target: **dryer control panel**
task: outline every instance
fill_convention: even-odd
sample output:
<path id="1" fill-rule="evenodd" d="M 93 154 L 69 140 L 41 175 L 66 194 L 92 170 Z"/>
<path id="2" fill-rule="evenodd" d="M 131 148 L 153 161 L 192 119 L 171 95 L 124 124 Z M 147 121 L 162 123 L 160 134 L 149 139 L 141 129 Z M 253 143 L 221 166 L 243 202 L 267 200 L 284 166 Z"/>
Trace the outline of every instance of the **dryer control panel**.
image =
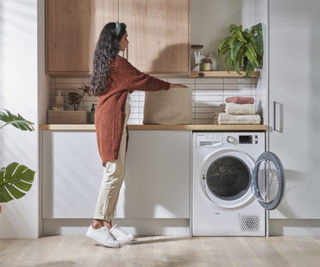
<path id="1" fill-rule="evenodd" d="M 208 133 L 200 133 L 202 134 L 197 134 L 196 141 L 197 139 L 197 147 L 215 147 L 222 146 L 223 142 L 223 136 L 222 134 Z"/>
<path id="2" fill-rule="evenodd" d="M 264 146 L 265 141 L 264 140 L 264 133 L 250 133 L 246 132 L 240 133 L 235 133 L 231 132 L 229 133 L 196 133 L 196 147 L 201 148 L 211 148 L 223 146 L 239 146 L 243 147 L 246 146 L 251 147 L 260 146 Z"/>
<path id="3" fill-rule="evenodd" d="M 245 134 L 239 134 L 235 135 L 231 134 L 225 136 L 225 140 L 226 144 L 235 145 L 258 145 L 259 143 L 259 135 L 257 134 L 249 134 L 251 135 Z"/>

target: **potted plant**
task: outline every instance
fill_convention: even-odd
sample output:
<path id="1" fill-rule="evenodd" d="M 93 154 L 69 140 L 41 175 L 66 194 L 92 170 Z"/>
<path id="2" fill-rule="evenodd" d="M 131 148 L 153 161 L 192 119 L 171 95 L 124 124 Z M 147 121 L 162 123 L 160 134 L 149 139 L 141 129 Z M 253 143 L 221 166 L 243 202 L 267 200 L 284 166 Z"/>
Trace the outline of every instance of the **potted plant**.
<path id="1" fill-rule="evenodd" d="M 14 199 L 19 199 L 23 197 L 30 189 L 34 180 L 35 171 L 33 171 L 27 167 L 16 162 L 13 162 L 6 167 L 0 168 L 0 203 L 6 203 Z M 33 123 L 24 119 L 20 114 L 14 115 L 6 109 L 5 112 L 0 112 L 0 120 L 6 123 L 0 127 L 0 129 L 7 125 L 11 125 L 20 130 L 25 131 L 34 131 Z M 0 214 L 1 212 L 1 204 L 0 206 Z"/>
<path id="2" fill-rule="evenodd" d="M 86 93 L 89 97 L 90 95 L 91 97 L 90 88 L 91 87 L 84 85 L 79 88 L 79 89 L 83 91 L 82 95 L 79 94 L 75 92 L 70 92 L 68 96 L 69 103 L 70 105 L 74 105 L 74 110 L 78 110 L 80 102 Z"/>
<path id="3" fill-rule="evenodd" d="M 239 72 L 242 70 L 246 70 L 246 78 L 250 77 L 255 68 L 262 69 L 263 65 L 263 54 L 264 52 L 263 47 L 262 24 L 260 23 L 253 26 L 249 29 L 243 30 L 241 25 L 237 26 L 235 24 L 231 24 L 228 28 L 232 36 L 227 37 L 220 41 L 218 51 L 218 59 L 219 63 L 222 55 L 228 53 L 224 63 L 224 69 L 227 71 L 226 65 L 228 61 L 230 65 L 238 74 L 243 75 Z"/>

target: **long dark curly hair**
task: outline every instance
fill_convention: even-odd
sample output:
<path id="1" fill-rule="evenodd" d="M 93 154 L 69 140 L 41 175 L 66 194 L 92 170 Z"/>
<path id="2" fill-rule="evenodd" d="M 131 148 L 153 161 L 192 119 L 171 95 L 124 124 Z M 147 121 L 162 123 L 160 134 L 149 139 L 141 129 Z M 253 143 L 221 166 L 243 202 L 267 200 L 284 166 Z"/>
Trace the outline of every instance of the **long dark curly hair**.
<path id="1" fill-rule="evenodd" d="M 119 42 L 125 33 L 126 31 L 126 26 L 124 23 L 120 23 L 121 29 L 117 37 L 116 32 L 116 22 L 111 22 L 106 24 L 102 30 L 100 35 L 95 49 L 93 63 L 91 79 L 92 88 L 91 89 L 93 95 L 98 96 L 102 95 L 108 91 L 108 76 L 112 67 L 112 63 L 116 56 L 120 52 L 120 47 Z"/>

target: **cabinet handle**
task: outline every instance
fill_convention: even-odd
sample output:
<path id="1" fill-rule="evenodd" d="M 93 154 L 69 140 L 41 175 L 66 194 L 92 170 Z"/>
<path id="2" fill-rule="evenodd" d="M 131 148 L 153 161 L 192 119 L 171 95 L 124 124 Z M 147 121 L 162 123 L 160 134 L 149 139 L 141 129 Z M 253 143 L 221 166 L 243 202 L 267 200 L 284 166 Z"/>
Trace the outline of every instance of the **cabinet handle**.
<path id="1" fill-rule="evenodd" d="M 281 130 L 281 125 L 279 130 L 278 128 L 277 130 L 277 104 L 278 104 L 275 100 L 274 102 L 274 131 L 276 131 L 280 132 Z M 280 124 L 280 119 L 279 122 Z"/>
<path id="2" fill-rule="evenodd" d="M 273 126 L 275 132 L 276 130 L 276 102 L 275 101 L 273 102 L 274 106 L 273 104 L 274 110 L 274 128 Z"/>

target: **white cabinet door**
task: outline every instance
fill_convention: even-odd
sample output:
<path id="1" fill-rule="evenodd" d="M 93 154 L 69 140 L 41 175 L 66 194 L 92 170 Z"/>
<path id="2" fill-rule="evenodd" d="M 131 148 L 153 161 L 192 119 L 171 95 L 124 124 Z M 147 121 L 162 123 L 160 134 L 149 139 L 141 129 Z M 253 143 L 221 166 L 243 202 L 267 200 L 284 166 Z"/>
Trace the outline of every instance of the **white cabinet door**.
<path id="1" fill-rule="evenodd" d="M 125 179 L 120 194 L 117 209 L 117 218 L 189 218 L 189 131 L 146 131 L 130 131 L 130 138 L 127 158 Z M 95 132 L 50 131 L 43 130 L 42 171 L 42 218 L 92 218 L 98 196 L 103 170 L 101 159 L 98 152 Z"/>
<path id="2" fill-rule="evenodd" d="M 117 218 L 189 218 L 189 143 L 190 131 L 175 131 L 131 130 L 130 134 L 126 166 L 126 172 L 124 182 L 121 191 L 117 208 Z"/>
<path id="3" fill-rule="evenodd" d="M 102 162 L 98 152 L 96 137 L 95 132 L 77 132 L 55 131 L 43 130 L 42 181 L 42 218 L 92 218 L 93 216 L 103 172 Z"/>
<path id="4" fill-rule="evenodd" d="M 270 5 L 270 83 L 270 119 L 269 150 L 277 154 L 282 161 L 286 177 L 286 189 L 283 201 L 278 208 L 270 213 L 270 219 L 320 219 L 320 211 L 319 207 L 320 197 L 319 191 L 320 185 L 319 173 L 320 151 L 320 92 L 319 88 L 320 82 L 319 68 L 320 56 L 319 52 L 320 36 L 319 28 L 320 22 L 319 9 L 320 11 L 320 0 L 279 0 L 275 1 L 269 1 Z"/>

